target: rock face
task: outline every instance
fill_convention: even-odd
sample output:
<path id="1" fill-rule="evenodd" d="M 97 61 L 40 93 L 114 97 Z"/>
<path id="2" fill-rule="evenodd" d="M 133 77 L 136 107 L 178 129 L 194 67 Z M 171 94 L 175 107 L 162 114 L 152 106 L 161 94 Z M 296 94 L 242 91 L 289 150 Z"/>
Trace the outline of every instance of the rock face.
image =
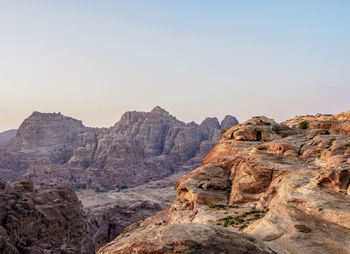
<path id="1" fill-rule="evenodd" d="M 72 190 L 62 187 L 56 188 L 45 186 L 35 190 L 31 181 L 22 181 L 11 184 L 0 182 L 0 252 L 9 254 L 30 253 L 94 253 L 91 237 L 91 226 L 85 221 L 86 215 L 82 207 L 75 194 Z"/>
<path id="2" fill-rule="evenodd" d="M 17 130 L 13 129 L 11 130 L 5 131 L 0 133 L 0 144 L 4 143 L 10 140 L 16 136 L 16 134 Z"/>
<path id="3" fill-rule="evenodd" d="M 221 126 L 216 118 L 207 118 L 200 125 L 193 123 L 186 124 L 178 120 L 160 107 L 156 107 L 150 112 L 126 112 L 113 128 L 88 128 L 83 126 L 82 122 L 59 114 L 46 114 L 35 112 L 23 122 L 13 140 L 0 146 L 0 171 L 2 179 L 11 180 L 23 175 L 38 184 L 52 184 L 68 186 L 78 189 L 85 188 L 94 188 L 98 190 L 106 190 L 136 186 L 152 180 L 160 179 L 177 172 L 190 170 L 198 166 L 205 155 L 217 142 L 221 137 Z M 223 122 L 226 127 L 237 123 L 236 118 L 227 116 Z"/>
<path id="4" fill-rule="evenodd" d="M 200 253 L 291 253 L 350 253 L 350 136 L 348 130 L 350 122 L 350 111 L 336 115 L 322 115 L 298 117 L 279 124 L 265 117 L 256 117 L 227 130 L 219 142 L 204 159 L 202 166 L 179 179 L 176 185 L 177 197 L 171 208 L 145 220 L 132 225 L 113 241 L 100 249 L 98 253 L 147 253 L 148 249 L 156 253 L 195 253 L 198 248 Z"/>
<path id="5" fill-rule="evenodd" d="M 123 231 L 126 227 L 130 225 L 134 222 L 147 218 L 162 210 L 162 207 L 157 204 L 152 204 L 147 201 L 137 201 L 132 203 L 128 206 L 117 205 L 113 206 L 97 206 L 88 210 L 90 210 L 89 214 L 91 221 L 95 227 L 95 229 L 92 240 L 93 240 L 95 251 L 97 251 L 100 247 L 106 243 L 111 241 Z"/>

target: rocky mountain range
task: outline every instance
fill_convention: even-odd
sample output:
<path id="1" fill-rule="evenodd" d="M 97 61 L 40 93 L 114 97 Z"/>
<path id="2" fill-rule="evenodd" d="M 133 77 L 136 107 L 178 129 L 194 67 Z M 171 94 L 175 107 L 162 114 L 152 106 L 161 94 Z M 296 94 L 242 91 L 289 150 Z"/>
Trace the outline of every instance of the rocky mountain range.
<path id="1" fill-rule="evenodd" d="M 16 136 L 17 131 L 16 129 L 12 129 L 12 130 L 5 131 L 0 133 L 0 144 L 4 143 L 10 140 Z"/>
<path id="2" fill-rule="evenodd" d="M 102 247 L 97 254 L 138 253 L 241 253 L 300 254 L 329 253 L 350 254 L 350 111 L 334 115 L 299 116 L 280 124 L 266 117 L 254 117 L 227 130 L 218 143 L 207 155 L 203 161 L 203 165 L 179 179 L 176 185 L 177 197 L 169 209 L 162 211 L 151 217 L 133 224 L 124 230 L 116 239 Z"/>
<path id="3" fill-rule="evenodd" d="M 177 172 L 186 172 L 198 166 L 203 158 L 217 142 L 221 137 L 220 130 L 229 128 L 238 123 L 237 119 L 231 116 L 226 116 L 220 124 L 217 118 L 207 118 L 200 125 L 193 122 L 187 124 L 178 120 L 163 109 L 157 106 L 150 112 L 127 112 L 122 117 L 112 128 L 93 128 L 85 127 L 82 122 L 58 113 L 43 113 L 35 112 L 22 123 L 13 139 L 0 146 L 0 173 L 2 179 L 12 181 L 19 177 L 24 177 L 30 179 L 37 184 L 50 184 L 71 187 L 75 189 L 93 188 L 97 191 L 128 188 L 142 184 L 152 180 L 161 179 Z"/>

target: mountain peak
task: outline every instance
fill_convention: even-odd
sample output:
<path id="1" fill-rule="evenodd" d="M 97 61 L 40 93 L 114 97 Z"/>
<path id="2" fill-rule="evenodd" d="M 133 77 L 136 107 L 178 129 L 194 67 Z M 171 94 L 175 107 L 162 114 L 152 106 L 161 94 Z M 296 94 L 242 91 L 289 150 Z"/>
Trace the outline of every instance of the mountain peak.
<path id="1" fill-rule="evenodd" d="M 152 110 L 151 113 L 157 114 L 162 113 L 162 114 L 166 113 L 164 114 L 169 114 L 169 112 L 159 106 L 155 106 Z"/>

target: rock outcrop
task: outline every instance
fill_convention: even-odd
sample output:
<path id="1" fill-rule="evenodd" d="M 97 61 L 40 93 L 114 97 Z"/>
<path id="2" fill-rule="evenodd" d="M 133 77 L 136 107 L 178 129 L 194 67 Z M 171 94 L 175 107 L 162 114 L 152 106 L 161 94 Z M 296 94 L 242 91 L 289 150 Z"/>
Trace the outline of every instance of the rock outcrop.
<path id="1" fill-rule="evenodd" d="M 13 129 L 11 130 L 5 131 L 0 133 L 0 144 L 4 143 L 10 140 L 16 136 L 16 134 L 17 130 Z"/>
<path id="2" fill-rule="evenodd" d="M 322 115 L 298 117 L 279 124 L 265 117 L 255 117 L 243 123 L 226 130 L 222 138 L 205 158 L 202 166 L 179 179 L 176 185 L 177 197 L 170 209 L 161 212 L 147 219 L 132 225 L 113 241 L 100 249 L 98 253 L 102 254 L 115 253 L 147 253 L 148 249 L 156 253 L 194 253 L 197 249 L 201 253 L 286 253 L 350 253 L 350 136 L 348 130 L 350 122 L 350 111 L 336 115 Z"/>
<path id="3" fill-rule="evenodd" d="M 198 166 L 205 155 L 217 142 L 221 137 L 221 126 L 216 118 L 207 118 L 199 125 L 193 122 L 186 124 L 178 120 L 160 107 L 156 107 L 150 112 L 128 112 L 123 115 L 120 121 L 115 124 L 113 128 L 90 128 L 83 126 L 82 122 L 59 114 L 46 114 L 35 112 L 23 122 L 13 140 L 0 146 L 0 168 L 1 178 L 7 180 L 13 180 L 23 175 L 38 184 L 52 184 L 72 187 L 76 189 L 93 188 L 97 190 L 108 190 L 136 186 L 152 180 L 160 179 L 180 171 L 188 171 Z M 237 124 L 236 118 L 227 116 L 222 123 L 226 126 Z"/>
<path id="4" fill-rule="evenodd" d="M 48 253 L 52 254 L 57 253 L 81 253 L 90 254 L 94 253 L 93 248 L 93 243 L 91 237 L 92 228 L 86 219 L 86 215 L 77 197 L 73 191 L 67 188 L 59 187 L 55 188 L 48 186 L 44 186 L 35 190 L 32 182 L 23 179 L 22 181 L 10 184 L 5 182 L 0 182 L 0 253 L 16 254 L 23 253 Z"/>

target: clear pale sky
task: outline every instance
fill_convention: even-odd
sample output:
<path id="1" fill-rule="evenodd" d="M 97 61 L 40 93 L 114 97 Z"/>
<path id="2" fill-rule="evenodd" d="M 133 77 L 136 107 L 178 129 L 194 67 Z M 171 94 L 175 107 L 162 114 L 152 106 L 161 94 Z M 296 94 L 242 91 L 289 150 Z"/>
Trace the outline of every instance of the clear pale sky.
<path id="1" fill-rule="evenodd" d="M 200 0 L 154 1 L 60 0 L 54 1 L 0 0 L 0 131 L 18 127 L 21 122 L 34 111 L 57 112 L 80 119 L 88 126 L 111 126 L 127 110 L 150 111 L 155 105 L 160 105 L 181 120 L 199 122 L 207 116 L 217 116 L 221 118 L 227 114 L 235 115 L 241 122 L 255 115 L 265 115 L 280 121 L 300 114 L 335 113 L 350 110 L 350 1 L 295 0 L 291 1 L 210 1 Z"/>

